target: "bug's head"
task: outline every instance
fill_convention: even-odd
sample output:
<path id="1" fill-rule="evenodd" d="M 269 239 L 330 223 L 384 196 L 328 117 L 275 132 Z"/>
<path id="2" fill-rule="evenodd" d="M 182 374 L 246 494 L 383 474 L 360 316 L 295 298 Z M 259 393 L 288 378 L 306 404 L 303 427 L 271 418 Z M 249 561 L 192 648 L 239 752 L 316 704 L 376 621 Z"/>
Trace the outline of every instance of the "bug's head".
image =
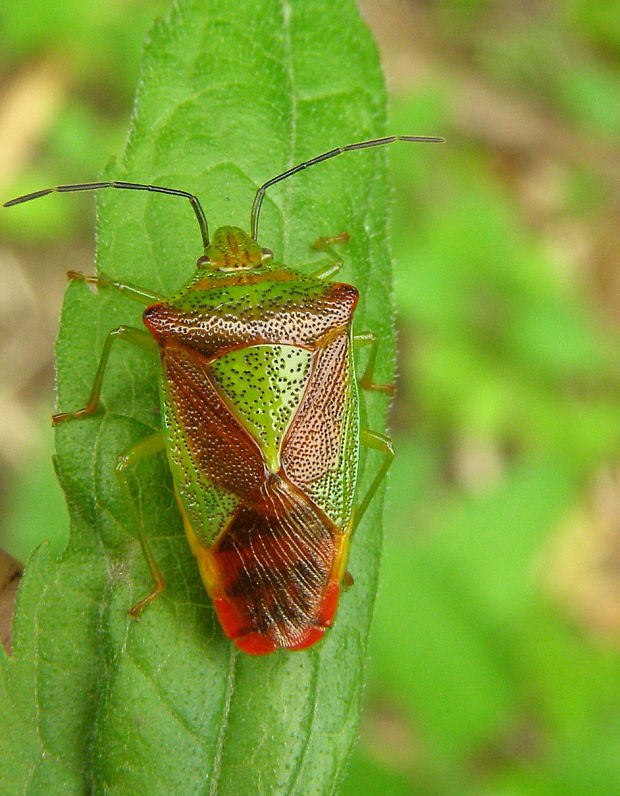
<path id="1" fill-rule="evenodd" d="M 260 247 L 258 243 L 238 227 L 227 226 L 216 229 L 211 243 L 207 248 L 204 255 L 197 260 L 197 267 L 207 269 L 222 271 L 247 270 L 259 267 L 268 263 L 274 258 L 271 250 Z"/>

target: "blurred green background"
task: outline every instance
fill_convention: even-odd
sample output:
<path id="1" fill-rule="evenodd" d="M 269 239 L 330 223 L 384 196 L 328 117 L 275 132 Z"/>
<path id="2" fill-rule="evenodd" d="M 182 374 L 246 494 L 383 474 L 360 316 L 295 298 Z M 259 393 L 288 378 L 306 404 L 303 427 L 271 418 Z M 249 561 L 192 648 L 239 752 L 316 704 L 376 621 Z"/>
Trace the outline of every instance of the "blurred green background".
<path id="1" fill-rule="evenodd" d="M 396 272 L 400 380 L 391 422 L 398 453 L 390 478 L 383 568 L 371 643 L 371 660 L 360 739 L 342 794 L 619 794 L 620 790 L 620 272 L 617 266 L 620 250 L 620 4 L 611 0 L 408 2 L 363 0 L 360 8 L 378 38 L 392 99 L 390 132 L 446 135 L 449 143 L 440 148 L 394 146 L 390 152 L 394 190 L 393 250 Z M 92 179 L 123 143 L 139 68 L 141 42 L 154 16 L 168 8 L 164 0 L 117 0 L 100 5 L 63 0 L 51 18 L 42 0 L 0 6 L 0 197 L 7 198 L 48 185 Z M 67 268 L 86 269 L 92 260 L 94 208 L 91 196 L 32 204 L 30 214 L 0 214 L 0 397 L 2 546 L 23 561 L 32 547 L 47 537 L 59 551 L 67 525 L 64 503 L 50 465 L 54 337 Z"/>

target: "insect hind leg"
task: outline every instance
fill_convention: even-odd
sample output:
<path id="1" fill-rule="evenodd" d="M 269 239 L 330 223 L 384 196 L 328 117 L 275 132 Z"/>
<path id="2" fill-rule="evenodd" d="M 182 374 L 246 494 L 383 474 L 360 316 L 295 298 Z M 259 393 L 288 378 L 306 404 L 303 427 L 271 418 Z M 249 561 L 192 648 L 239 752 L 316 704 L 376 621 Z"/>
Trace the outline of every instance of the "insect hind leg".
<path id="1" fill-rule="evenodd" d="M 142 551 L 153 579 L 153 589 L 129 610 L 129 614 L 135 619 L 139 619 L 142 612 L 165 588 L 165 581 L 154 555 L 149 538 L 144 528 L 142 517 L 130 487 L 127 470 L 135 465 L 143 459 L 161 451 L 166 447 L 163 433 L 159 431 L 141 440 L 136 444 L 119 454 L 116 459 L 115 474 L 122 492 L 130 508 L 138 538 Z"/>

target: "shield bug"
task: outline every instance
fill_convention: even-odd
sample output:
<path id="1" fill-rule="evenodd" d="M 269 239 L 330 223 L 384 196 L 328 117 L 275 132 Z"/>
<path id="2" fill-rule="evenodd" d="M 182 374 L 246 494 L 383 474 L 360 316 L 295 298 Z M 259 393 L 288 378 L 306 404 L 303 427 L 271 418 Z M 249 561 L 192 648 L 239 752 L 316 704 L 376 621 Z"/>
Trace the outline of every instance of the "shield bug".
<path id="1" fill-rule="evenodd" d="M 91 416 L 99 407 L 101 386 L 110 350 L 115 340 L 125 340 L 159 354 L 162 429 L 116 457 L 116 473 L 121 488 L 133 508 L 138 536 L 154 582 L 153 590 L 129 611 L 135 618 L 164 588 L 164 582 L 129 486 L 126 469 L 148 456 L 165 449 L 187 538 L 225 634 L 242 650 L 255 656 L 281 649 L 300 650 L 315 644 L 333 623 L 341 584 L 351 578 L 345 570 L 349 540 L 392 462 L 393 450 L 390 438 L 360 427 L 353 347 L 371 345 L 368 364 L 358 384 L 364 388 L 391 391 L 391 386 L 373 383 L 378 338 L 370 331 L 354 335 L 351 322 L 358 298 L 356 287 L 331 280 L 343 263 L 331 246 L 348 238 L 346 234 L 320 239 L 314 245 L 333 258 L 310 275 L 277 262 L 272 252 L 257 243 L 259 214 L 266 189 L 306 168 L 348 151 L 384 145 L 398 140 L 440 142 L 440 138 L 403 136 L 376 139 L 333 149 L 285 171 L 261 185 L 252 204 L 249 235 L 237 227 L 220 227 L 210 241 L 205 214 L 197 197 L 183 190 L 130 182 L 102 182 L 59 186 L 25 195 L 4 203 L 8 207 L 53 193 L 114 188 L 156 192 L 188 198 L 198 221 L 204 249 L 192 278 L 171 296 L 161 296 L 136 286 L 116 281 L 102 273 L 93 277 L 70 271 L 69 277 L 116 290 L 146 306 L 142 317 L 146 330 L 120 325 L 107 335 L 88 402 L 83 409 L 55 414 L 53 424 Z M 385 455 L 366 494 L 355 502 L 360 443 Z"/>

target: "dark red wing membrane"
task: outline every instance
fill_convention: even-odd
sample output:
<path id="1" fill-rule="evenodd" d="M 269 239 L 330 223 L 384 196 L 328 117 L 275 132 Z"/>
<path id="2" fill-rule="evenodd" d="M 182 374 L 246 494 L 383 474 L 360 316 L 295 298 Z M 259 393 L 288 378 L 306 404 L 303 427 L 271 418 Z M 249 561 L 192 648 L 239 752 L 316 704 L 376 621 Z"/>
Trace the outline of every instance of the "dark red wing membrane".
<path id="1" fill-rule="evenodd" d="M 336 530 L 326 517 L 298 490 L 279 475 L 272 475 L 261 485 L 252 502 L 240 507 L 221 539 L 211 552 L 220 577 L 218 593 L 213 595 L 217 612 L 226 634 L 248 653 L 261 654 L 278 648 L 299 649 L 314 643 L 331 623 L 337 600 L 338 582 L 333 571 L 338 543 Z"/>

